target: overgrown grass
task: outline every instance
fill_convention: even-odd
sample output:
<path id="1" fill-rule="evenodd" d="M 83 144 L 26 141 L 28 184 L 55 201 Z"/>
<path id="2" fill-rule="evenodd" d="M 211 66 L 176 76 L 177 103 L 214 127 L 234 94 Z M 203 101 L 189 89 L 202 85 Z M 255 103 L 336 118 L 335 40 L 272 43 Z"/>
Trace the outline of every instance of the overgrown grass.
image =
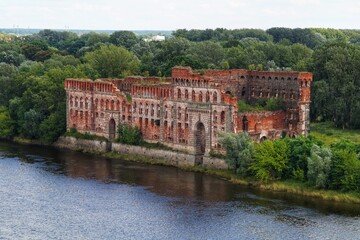
<path id="1" fill-rule="evenodd" d="M 284 110 L 285 105 L 284 104 L 281 98 L 276 98 L 278 99 L 272 98 L 268 98 L 270 99 L 258 99 L 256 103 L 254 104 L 249 104 L 247 103 L 243 100 L 239 100 L 238 103 L 238 112 L 254 112 L 271 111 Z"/>
<path id="2" fill-rule="evenodd" d="M 247 179 L 242 178 L 231 170 L 225 170 L 205 169 L 199 166 L 197 167 L 191 167 L 184 170 L 190 170 L 200 172 L 211 175 L 216 176 L 229 181 L 233 183 L 247 186 L 263 190 L 274 192 L 284 192 L 306 197 L 321 199 L 327 201 L 340 202 L 353 203 L 360 204 L 360 193 L 356 193 L 352 192 L 344 193 L 338 191 L 318 189 L 310 186 L 305 183 L 293 181 L 279 181 L 268 183 L 262 183 L 251 178 Z"/>
<path id="3" fill-rule="evenodd" d="M 322 123 L 311 123 L 310 126 L 310 134 L 326 144 L 326 145 L 330 145 L 338 142 L 342 140 L 346 140 L 357 143 L 360 143 L 360 130 L 342 129 L 335 128 L 333 124 L 330 122 L 324 122 Z"/>
<path id="4" fill-rule="evenodd" d="M 158 149 L 163 150 L 174 151 L 174 149 L 159 142 L 155 143 L 151 143 L 144 141 L 143 140 L 140 144 L 140 146 L 148 148 Z"/>

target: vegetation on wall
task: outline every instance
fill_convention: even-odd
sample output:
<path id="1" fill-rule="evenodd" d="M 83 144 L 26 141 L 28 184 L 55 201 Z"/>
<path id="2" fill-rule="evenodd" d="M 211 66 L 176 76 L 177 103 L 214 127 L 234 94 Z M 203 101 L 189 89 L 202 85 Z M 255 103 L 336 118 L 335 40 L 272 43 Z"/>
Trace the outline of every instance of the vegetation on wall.
<path id="1" fill-rule="evenodd" d="M 243 100 L 239 100 L 238 103 L 238 112 L 251 112 L 270 111 L 285 110 L 285 105 L 282 99 L 280 98 L 276 98 L 272 97 L 266 100 L 264 99 L 259 99 L 258 101 L 253 104 L 249 104 L 247 103 Z"/>

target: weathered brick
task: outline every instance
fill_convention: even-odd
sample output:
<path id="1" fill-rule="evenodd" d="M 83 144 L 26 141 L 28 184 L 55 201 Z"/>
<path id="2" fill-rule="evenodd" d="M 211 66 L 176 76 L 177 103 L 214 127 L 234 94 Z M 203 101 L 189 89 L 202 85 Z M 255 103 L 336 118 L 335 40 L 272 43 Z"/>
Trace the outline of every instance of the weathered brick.
<path id="1" fill-rule="evenodd" d="M 172 77 L 164 79 L 158 78 L 129 77 L 124 79 L 99 79 L 95 81 L 84 79 L 65 79 L 65 86 L 67 97 L 67 129 L 74 127 L 81 132 L 86 132 L 110 138 L 114 137 L 114 129 L 120 122 L 140 127 L 145 140 L 152 142 L 160 142 L 175 148 L 185 150 L 191 153 L 208 155 L 210 150 L 221 151 L 221 146 L 219 142 L 218 132 L 233 132 L 238 133 L 246 131 L 252 136 L 255 141 L 278 138 L 285 134 L 289 136 L 307 135 L 309 130 L 310 85 L 312 80 L 312 74 L 300 72 L 279 72 L 236 70 L 207 70 L 203 72 L 195 72 L 189 67 L 175 67 L 172 71 Z M 271 97 L 282 98 L 286 106 L 286 111 L 238 112 L 237 102 L 241 99 L 251 103 L 261 99 L 267 99 Z"/>

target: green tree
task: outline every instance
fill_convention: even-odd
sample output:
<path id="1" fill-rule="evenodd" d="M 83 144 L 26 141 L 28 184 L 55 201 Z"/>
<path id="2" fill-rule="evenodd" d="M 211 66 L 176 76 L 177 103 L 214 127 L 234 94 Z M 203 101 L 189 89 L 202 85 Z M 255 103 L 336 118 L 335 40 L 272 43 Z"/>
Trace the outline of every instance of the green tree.
<path id="1" fill-rule="evenodd" d="M 358 119 L 360 112 L 360 104 L 358 104 L 360 97 L 359 93 L 360 87 L 360 48 L 343 42 L 336 42 L 327 44 L 315 50 L 314 55 L 314 87 L 312 90 L 312 118 L 322 117 L 326 120 L 333 121 L 337 127 L 347 128 L 354 127 L 360 127 L 360 120 Z"/>
<path id="2" fill-rule="evenodd" d="M 314 144 L 311 149 L 310 156 L 308 159 L 308 170 L 307 175 L 309 183 L 319 188 L 324 188 L 328 186 L 328 182 L 331 166 L 331 161 L 332 155 L 331 151 L 327 148 L 318 146 L 319 145 Z"/>
<path id="3" fill-rule="evenodd" d="M 276 180 L 281 179 L 284 171 L 286 170 L 289 157 L 289 150 L 287 145 L 284 140 L 278 139 L 279 140 L 271 141 L 267 140 L 261 143 L 256 145 L 255 150 L 255 156 L 254 154 L 255 159 L 253 163 L 249 169 L 254 172 L 256 178 L 263 182 L 267 182 Z"/>
<path id="4" fill-rule="evenodd" d="M 10 116 L 9 112 L 8 111 L 5 107 L 1 106 L 0 107 L 0 138 L 9 138 L 13 136 L 14 134 L 14 123 Z"/>
<path id="5" fill-rule="evenodd" d="M 42 140 L 47 143 L 51 143 L 57 140 L 59 136 L 61 136 L 66 130 L 66 118 L 65 111 L 58 111 L 51 114 L 47 118 L 42 121 L 39 127 L 40 135 L 41 140 Z"/>
<path id="6" fill-rule="evenodd" d="M 129 49 L 135 45 L 139 41 L 135 34 L 133 32 L 129 31 L 115 31 L 115 32 L 111 34 L 109 39 L 110 43 L 111 43 L 117 46 L 121 46 L 126 48 Z"/>
<path id="7" fill-rule="evenodd" d="M 253 161 L 254 152 L 254 148 L 252 140 L 246 132 L 239 134 L 226 133 L 221 135 L 221 143 L 226 151 L 226 161 L 231 168 L 236 172 L 245 177 L 249 175 L 249 168 Z"/>
<path id="8" fill-rule="evenodd" d="M 104 78 L 111 77 L 119 77 L 123 76 L 127 72 L 133 74 L 137 74 L 139 71 L 140 63 L 134 54 L 130 52 L 123 47 L 119 47 L 112 45 L 105 45 L 100 47 L 100 49 L 85 54 L 85 60 L 95 69 L 99 72 L 100 76 Z"/>
<path id="9" fill-rule="evenodd" d="M 322 144 L 318 140 L 311 136 L 306 137 L 301 136 L 294 138 L 284 138 L 288 146 L 290 154 L 288 165 L 285 174 L 285 178 L 289 179 L 293 179 L 301 181 L 306 181 L 305 177 L 307 176 L 308 166 L 308 159 L 310 156 L 311 149 L 314 144 L 320 145 Z"/>
<path id="10" fill-rule="evenodd" d="M 225 55 L 224 50 L 220 44 L 212 41 L 206 41 L 194 44 L 189 48 L 188 53 L 189 55 L 193 56 L 195 60 L 204 64 L 206 69 L 207 68 L 221 68 L 221 63 L 224 59 Z"/>

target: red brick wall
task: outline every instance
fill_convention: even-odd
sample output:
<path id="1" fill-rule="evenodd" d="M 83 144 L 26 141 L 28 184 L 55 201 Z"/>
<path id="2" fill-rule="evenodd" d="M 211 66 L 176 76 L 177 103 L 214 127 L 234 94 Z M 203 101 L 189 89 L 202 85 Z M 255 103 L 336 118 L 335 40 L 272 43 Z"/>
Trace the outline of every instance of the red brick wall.
<path id="1" fill-rule="evenodd" d="M 109 122 L 113 118 L 117 126 L 121 121 L 141 128 L 144 138 L 149 141 L 161 142 L 170 146 L 195 152 L 197 139 L 196 134 L 198 124 L 202 123 L 205 128 L 204 138 L 206 149 L 206 155 L 212 149 L 218 149 L 219 145 L 218 132 L 224 131 L 237 133 L 243 131 L 243 117 L 246 116 L 248 123 L 248 131 L 255 140 L 265 137 L 271 139 L 280 137 L 283 132 L 289 135 L 307 134 L 308 128 L 308 113 L 310 97 L 310 85 L 312 78 L 312 73 L 251 71 L 243 70 L 218 70 L 194 71 L 189 67 L 175 67 L 172 71 L 172 78 L 163 79 L 159 78 L 130 77 L 123 79 L 100 79 L 95 81 L 84 79 L 65 79 L 65 87 L 67 94 L 67 128 L 75 127 L 80 131 L 109 137 Z M 253 102 L 261 98 L 267 99 L 271 97 L 282 98 L 288 106 L 287 111 L 238 113 L 237 104 L 240 99 L 249 102 Z"/>

